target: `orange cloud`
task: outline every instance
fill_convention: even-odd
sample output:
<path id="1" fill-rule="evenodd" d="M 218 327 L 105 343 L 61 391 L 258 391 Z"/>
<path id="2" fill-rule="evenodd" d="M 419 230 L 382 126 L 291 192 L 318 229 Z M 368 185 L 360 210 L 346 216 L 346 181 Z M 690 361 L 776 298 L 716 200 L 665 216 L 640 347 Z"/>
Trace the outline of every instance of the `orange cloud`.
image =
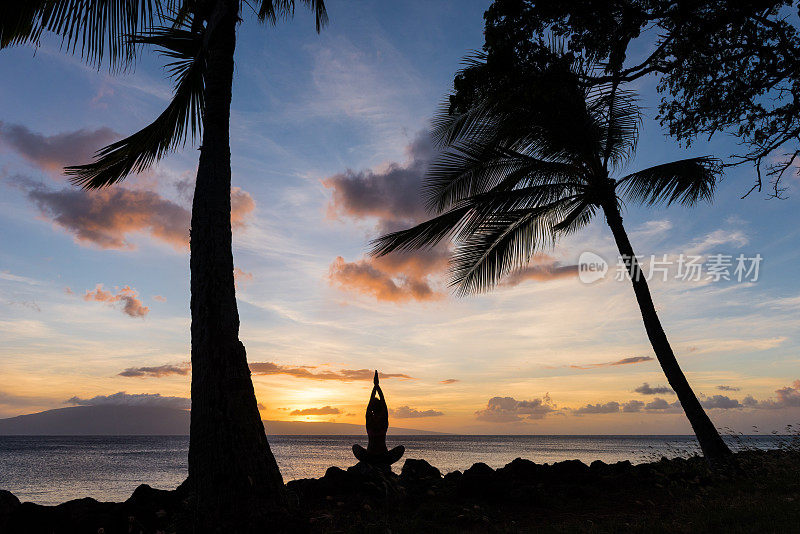
<path id="1" fill-rule="evenodd" d="M 647 356 L 637 356 L 635 357 L 631 357 L 611 362 L 588 364 L 577 364 L 569 365 L 569 368 L 585 370 L 604 367 L 616 366 L 633 364 L 651 361 L 655 358 Z"/>
<path id="2" fill-rule="evenodd" d="M 432 279 L 443 274 L 447 264 L 447 254 L 440 249 L 434 249 L 412 254 L 395 254 L 377 258 L 366 258 L 353 262 L 347 262 L 339 255 L 330 266 L 329 277 L 330 282 L 342 289 L 372 296 L 378 300 L 397 303 L 413 300 L 418 302 L 442 299 L 446 294 L 434 286 Z"/>
<path id="3" fill-rule="evenodd" d="M 246 218 L 255 210 L 255 202 L 250 194 L 239 187 L 231 187 L 231 224 L 234 229 L 239 229 L 245 226 Z"/>
<path id="4" fill-rule="evenodd" d="M 130 234 L 145 233 L 178 249 L 184 249 L 188 246 L 189 210 L 153 191 L 113 187 L 90 191 L 71 188 L 52 190 L 38 184 L 28 189 L 27 196 L 34 202 L 44 215 L 51 219 L 55 224 L 73 235 L 76 242 L 86 245 L 92 245 L 105 249 L 132 249 L 136 247 L 128 240 Z"/>
<path id="5" fill-rule="evenodd" d="M 440 383 L 445 384 L 451 384 L 456 383 L 461 381 L 457 379 L 449 378 L 451 379 L 447 379 L 440 381 Z"/>
<path id="6" fill-rule="evenodd" d="M 336 380 L 343 381 L 366 380 L 372 380 L 374 376 L 374 371 L 369 369 L 360 369 L 356 370 L 346 369 L 342 369 L 338 371 L 323 371 L 313 372 L 314 366 L 303 366 L 293 367 L 280 365 L 272 362 L 254 362 L 249 364 L 251 372 L 255 375 L 287 375 L 299 378 L 322 380 Z M 379 373 L 379 377 L 383 379 L 393 378 L 410 379 L 414 379 L 411 376 L 400 373 Z"/>
<path id="7" fill-rule="evenodd" d="M 119 186 L 89 191 L 74 188 L 50 189 L 38 183 L 22 182 L 22 187 L 26 189 L 28 198 L 37 205 L 43 215 L 52 220 L 55 224 L 73 235 L 77 243 L 91 245 L 106 249 L 135 249 L 134 245 L 128 240 L 131 234 L 147 234 L 180 250 L 188 248 L 191 211 L 179 203 L 166 198 L 154 191 L 145 189 L 132 189 Z M 231 189 L 231 222 L 234 229 L 243 228 L 249 215 L 254 211 L 255 203 L 251 195 L 237 187 Z"/>
<path id="8" fill-rule="evenodd" d="M 512 272 L 503 280 L 502 284 L 506 286 L 513 287 L 528 280 L 541 281 L 545 281 L 576 276 L 578 272 L 578 265 L 564 265 L 547 255 L 543 254 L 538 254 L 533 257 L 528 265 L 522 268 Z"/>
<path id="9" fill-rule="evenodd" d="M 83 298 L 86 301 L 93 301 L 106 303 L 112 305 L 116 303 L 122 303 L 122 312 L 132 317 L 145 317 L 149 311 L 149 307 L 143 305 L 143 302 L 138 298 L 138 294 L 131 286 L 126 286 L 115 293 L 103 289 L 102 284 L 97 284 L 95 290 L 91 291 L 87 290 Z"/>
<path id="10" fill-rule="evenodd" d="M 244 286 L 248 282 L 253 281 L 253 274 L 250 272 L 246 272 L 236 266 L 233 271 L 234 278 L 234 282 L 238 290 L 240 286 Z"/>
<path id="11" fill-rule="evenodd" d="M 376 220 L 378 234 L 401 229 L 422 221 L 427 217 L 422 194 L 423 180 L 434 150 L 430 137 L 426 132 L 421 132 L 407 148 L 408 161 L 402 164 L 392 163 L 382 170 L 348 171 L 334 175 L 324 180 L 322 184 L 333 191 L 327 212 L 331 218 L 347 218 L 355 220 Z M 350 263 L 338 256 L 330 266 L 330 283 L 342 289 L 372 296 L 378 300 L 388 302 L 427 301 L 443 298 L 445 294 L 434 287 L 433 280 L 446 274 L 448 251 L 445 245 L 433 249 L 393 254 L 379 258 L 366 257 Z"/>

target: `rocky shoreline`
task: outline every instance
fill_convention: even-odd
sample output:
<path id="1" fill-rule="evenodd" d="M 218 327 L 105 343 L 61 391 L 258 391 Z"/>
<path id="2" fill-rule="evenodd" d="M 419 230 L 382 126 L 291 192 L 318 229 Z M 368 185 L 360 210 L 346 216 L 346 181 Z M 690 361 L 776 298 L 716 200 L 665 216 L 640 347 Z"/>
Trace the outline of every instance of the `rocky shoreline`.
<path id="1" fill-rule="evenodd" d="M 290 481 L 286 484 L 289 512 L 281 522 L 282 529 L 289 532 L 611 532 L 644 531 L 696 532 L 722 530 L 744 533 L 759 525 L 761 532 L 782 532 L 781 525 L 797 525 L 800 515 L 800 455 L 795 451 L 741 451 L 727 469 L 712 472 L 701 457 L 668 459 L 634 466 L 628 461 L 611 464 L 596 461 L 588 465 L 576 460 L 541 465 L 519 458 L 497 470 L 479 462 L 463 472 L 444 473 L 424 460 L 407 458 L 399 475 L 360 463 L 345 470 L 331 466 L 322 478 Z M 102 503 L 89 498 L 74 500 L 53 507 L 20 502 L 10 492 L 0 490 L 0 533 L 131 533 L 182 532 L 189 525 L 184 511 L 191 497 L 180 490 L 158 490 L 142 484 L 124 503 Z"/>

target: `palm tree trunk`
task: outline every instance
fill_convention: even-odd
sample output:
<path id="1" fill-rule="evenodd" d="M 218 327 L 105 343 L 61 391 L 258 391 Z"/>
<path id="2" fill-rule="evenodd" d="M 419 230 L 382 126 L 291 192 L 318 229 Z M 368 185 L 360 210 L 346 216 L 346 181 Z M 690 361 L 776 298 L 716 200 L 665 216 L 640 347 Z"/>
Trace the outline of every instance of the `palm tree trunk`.
<path id="1" fill-rule="evenodd" d="M 603 206 L 607 222 L 612 231 L 621 256 L 625 262 L 632 281 L 633 288 L 640 308 L 647 334 L 657 358 L 670 385 L 675 392 L 694 431 L 704 455 L 711 465 L 723 463 L 731 453 L 696 397 L 678 363 L 669 343 L 655 309 L 647 282 L 641 274 L 639 265 L 623 225 L 623 221 L 618 207 L 615 202 Z"/>
<path id="2" fill-rule="evenodd" d="M 192 398 L 188 485 L 194 499 L 195 532 L 246 532 L 264 528 L 263 520 L 283 505 L 283 481 L 267 440 L 258 409 L 244 347 L 238 338 L 239 319 L 234 287 L 231 224 L 231 179 L 229 126 L 238 4 L 238 0 L 218 0 L 216 8 L 216 25 L 210 37 L 205 99 L 204 131 L 193 202 L 191 226 L 191 322 Z"/>

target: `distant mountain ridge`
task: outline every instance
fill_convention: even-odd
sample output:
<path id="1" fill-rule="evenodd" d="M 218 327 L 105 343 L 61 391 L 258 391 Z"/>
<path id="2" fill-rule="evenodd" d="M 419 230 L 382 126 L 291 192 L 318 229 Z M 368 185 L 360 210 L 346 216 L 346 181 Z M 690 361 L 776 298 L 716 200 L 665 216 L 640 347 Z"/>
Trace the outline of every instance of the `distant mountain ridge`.
<path id="1" fill-rule="evenodd" d="M 185 410 L 154 406 L 107 405 L 79 406 L 56 409 L 4 419 L 0 419 L 0 435 L 189 435 L 190 413 Z M 264 421 L 268 435 L 358 435 L 365 434 L 365 426 L 348 423 L 283 421 L 268 421 Z M 389 426 L 389 434 L 425 435 L 442 434 L 437 432 Z"/>

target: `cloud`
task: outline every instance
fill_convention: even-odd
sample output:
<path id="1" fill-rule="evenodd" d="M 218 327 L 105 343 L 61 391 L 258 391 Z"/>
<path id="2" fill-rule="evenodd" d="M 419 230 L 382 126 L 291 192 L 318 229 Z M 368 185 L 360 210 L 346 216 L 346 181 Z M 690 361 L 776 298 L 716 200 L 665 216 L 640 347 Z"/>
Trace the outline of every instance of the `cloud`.
<path id="1" fill-rule="evenodd" d="M 643 408 L 645 404 L 644 402 L 637 400 L 630 400 L 622 405 L 622 411 L 626 413 L 633 413 L 640 412 Z"/>
<path id="2" fill-rule="evenodd" d="M 578 265 L 565 265 L 546 255 L 542 254 L 538 254 L 531 259 L 530 264 L 525 267 L 512 272 L 503 280 L 502 285 L 512 287 L 529 280 L 540 281 L 540 282 L 576 276 L 578 272 Z"/>
<path id="3" fill-rule="evenodd" d="M 746 406 L 772 409 L 785 408 L 800 407 L 800 380 L 795 380 L 791 385 L 775 390 L 776 398 L 771 398 L 764 401 L 757 401 L 750 396 L 746 397 L 743 402 Z"/>
<path id="4" fill-rule="evenodd" d="M 253 280 L 253 274 L 250 272 L 246 272 L 236 266 L 233 270 L 234 282 L 237 290 L 244 286 L 248 283 Z"/>
<path id="5" fill-rule="evenodd" d="M 408 418 L 420 418 L 429 417 L 444 416 L 443 412 L 431 409 L 425 410 L 418 410 L 407 406 L 401 406 L 396 409 L 390 409 L 388 413 L 394 417 L 403 419 Z"/>
<path id="6" fill-rule="evenodd" d="M 492 397 L 487 403 L 486 408 L 476 411 L 475 413 L 478 420 L 497 423 L 508 422 L 521 421 L 525 415 L 527 419 L 540 419 L 549 413 L 556 411 L 550 400 L 549 395 L 542 398 L 536 398 L 529 401 L 525 400 L 519 401 L 511 397 Z"/>
<path id="7" fill-rule="evenodd" d="M 740 391 L 741 388 L 727 385 L 719 385 L 715 387 L 717 388 L 716 389 L 723 391 L 729 391 L 733 392 Z"/>
<path id="8" fill-rule="evenodd" d="M 360 369 L 356 370 L 348 369 L 342 369 L 338 371 L 311 371 L 317 367 L 311 366 L 305 366 L 293 367 L 280 365 L 272 362 L 254 362 L 249 364 L 251 372 L 255 375 L 287 375 L 302 378 L 320 380 L 337 380 L 341 381 L 372 380 L 374 376 L 374 371 L 369 369 Z M 378 373 L 381 379 L 397 378 L 406 379 L 414 379 L 411 376 L 400 373 Z"/>
<path id="9" fill-rule="evenodd" d="M 254 211 L 256 203 L 250 194 L 239 187 L 235 186 L 231 188 L 231 223 L 234 230 L 243 228 L 249 215 Z"/>
<path id="10" fill-rule="evenodd" d="M 127 368 L 118 374 L 118 376 L 129 377 L 154 377 L 158 378 L 173 375 L 179 375 L 184 376 L 189 374 L 191 368 L 189 362 L 178 364 L 167 364 L 159 366 L 143 367 L 135 367 Z"/>
<path id="11" fill-rule="evenodd" d="M 455 379 L 451 378 L 449 379 L 441 380 L 440 383 L 443 384 L 451 384 L 456 383 L 461 381 L 459 379 Z"/>
<path id="12" fill-rule="evenodd" d="M 601 414 L 616 413 L 620 411 L 620 403 L 613 401 L 612 401 L 606 403 L 588 404 L 572 411 L 576 414 Z"/>
<path id="13" fill-rule="evenodd" d="M 320 408 L 312 408 L 300 409 L 291 411 L 289 415 L 293 416 L 316 415 L 336 415 L 341 413 L 340 409 L 332 407 L 328 405 Z"/>
<path id="14" fill-rule="evenodd" d="M 39 209 L 41 214 L 72 235 L 77 243 L 107 249 L 134 249 L 135 245 L 129 241 L 132 234 L 146 234 L 179 250 L 188 249 L 191 214 L 188 208 L 153 191 L 144 189 L 134 189 L 118 186 L 89 191 L 70 187 L 55 190 L 33 181 L 21 181 L 20 185 L 28 197 Z M 254 209 L 255 203 L 250 194 L 234 186 L 231 192 L 231 221 L 234 230 L 243 228 L 249 215 Z"/>
<path id="15" fill-rule="evenodd" d="M 718 229 L 708 234 L 702 239 L 691 244 L 685 251 L 687 255 L 703 255 L 711 252 L 715 252 L 721 245 L 729 245 L 737 248 L 741 248 L 749 243 L 749 238 L 745 233 L 739 230 L 730 230 Z"/>
<path id="16" fill-rule="evenodd" d="M 149 307 L 143 305 L 143 303 L 138 297 L 138 293 L 128 285 L 114 293 L 103 289 L 103 284 L 97 284 L 95 290 L 91 291 L 87 290 L 83 298 L 86 301 L 93 301 L 106 303 L 110 305 L 117 303 L 122 303 L 122 312 L 132 317 L 137 318 L 146 316 L 149 312 Z"/>
<path id="17" fill-rule="evenodd" d="M 701 403 L 705 408 L 712 409 L 725 409 L 740 408 L 744 406 L 737 399 L 733 399 L 723 395 L 714 395 L 708 397 L 701 401 Z"/>
<path id="18" fill-rule="evenodd" d="M 333 191 L 328 209 L 328 213 L 331 218 L 340 218 L 344 217 L 358 220 L 372 218 L 377 219 L 380 233 L 397 230 L 408 225 L 424 220 L 427 216 L 422 196 L 422 187 L 429 163 L 434 153 L 433 143 L 428 132 L 420 132 L 406 149 L 408 160 L 405 164 L 391 163 L 381 171 L 368 170 L 357 172 L 350 170 L 336 174 L 322 181 L 323 185 Z"/>
<path id="19" fill-rule="evenodd" d="M 432 251 L 424 251 L 419 254 L 388 255 L 380 258 L 367 258 L 352 262 L 347 262 L 339 255 L 329 267 L 329 279 L 332 284 L 342 289 L 374 297 L 377 301 L 400 303 L 412 300 L 420 302 L 441 299 L 446 295 L 434 287 L 428 276 L 439 270 L 432 267 L 429 272 L 423 272 L 421 265 L 431 266 L 437 262 L 427 259 Z M 402 255 L 407 261 L 397 260 Z M 446 264 L 446 255 L 441 263 Z"/>
<path id="20" fill-rule="evenodd" d="M 664 386 L 651 387 L 646 381 L 640 386 L 634 389 L 635 392 L 645 395 L 670 394 L 675 394 L 671 388 Z"/>
<path id="21" fill-rule="evenodd" d="M 375 236 L 409 227 L 428 218 L 421 193 L 426 170 L 434 151 L 429 134 L 421 131 L 406 149 L 408 160 L 405 164 L 391 163 L 382 170 L 346 171 L 323 180 L 323 184 L 332 191 L 327 215 L 333 219 L 372 220 L 376 222 Z M 380 301 L 390 302 L 427 301 L 443 298 L 445 293 L 436 288 L 435 280 L 444 276 L 447 271 L 448 249 L 445 243 L 431 249 L 394 253 L 380 258 L 366 257 L 350 262 L 339 256 L 330 264 L 329 279 L 331 284 L 341 289 L 371 296 Z"/>
<path id="22" fill-rule="evenodd" d="M 152 299 L 158 302 L 166 302 L 167 298 L 161 295 L 154 295 Z"/>
<path id="23" fill-rule="evenodd" d="M 64 166 L 89 163 L 97 150 L 119 139 L 119 135 L 105 126 L 94 130 L 82 129 L 48 136 L 33 132 L 23 125 L 4 123 L 0 121 L 0 145 L 13 151 L 32 164 L 48 172 L 60 174 Z"/>
<path id="24" fill-rule="evenodd" d="M 109 395 L 100 395 L 86 399 L 74 396 L 64 402 L 70 404 L 84 406 L 115 405 L 142 406 L 157 406 L 182 409 L 189 409 L 191 405 L 190 399 L 181 397 L 169 396 L 163 396 L 157 393 L 128 394 L 124 391 Z"/>
<path id="25" fill-rule="evenodd" d="M 785 406 L 797 407 L 800 406 L 800 380 L 795 380 L 792 385 L 776 390 L 776 393 L 778 397 L 776 402 L 780 405 Z"/>
<path id="26" fill-rule="evenodd" d="M 587 364 L 579 364 L 569 365 L 569 368 L 585 370 L 604 367 L 616 366 L 633 364 L 651 361 L 655 359 L 653 357 L 645 356 L 637 356 L 633 357 L 630 357 L 615 361 L 603 363 Z"/>
<path id="27" fill-rule="evenodd" d="M 671 403 L 661 398 L 655 398 L 654 400 L 645 404 L 644 409 L 650 411 L 679 412 L 683 410 L 680 404 L 677 400 Z"/>
<path id="28" fill-rule="evenodd" d="M 34 183 L 27 190 L 27 197 L 38 206 L 43 215 L 49 218 L 58 226 L 70 233 L 79 244 L 96 246 L 105 249 L 132 249 L 136 248 L 129 240 L 130 234 L 147 234 L 182 251 L 188 246 L 188 233 L 190 218 L 190 210 L 152 191 L 130 189 L 118 186 L 90 191 L 73 188 L 53 190 Z"/>

